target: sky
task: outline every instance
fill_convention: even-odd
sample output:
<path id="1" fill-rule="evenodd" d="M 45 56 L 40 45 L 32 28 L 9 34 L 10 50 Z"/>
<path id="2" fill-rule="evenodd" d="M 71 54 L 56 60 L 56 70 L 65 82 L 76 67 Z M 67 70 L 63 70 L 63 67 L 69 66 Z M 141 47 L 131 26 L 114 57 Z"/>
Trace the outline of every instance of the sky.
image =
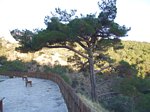
<path id="1" fill-rule="evenodd" d="M 4 35 L 9 33 L 7 32 L 16 28 L 21 29 L 27 29 L 32 30 L 38 28 L 46 28 L 45 24 L 44 23 L 44 18 L 46 15 L 50 15 L 50 12 L 53 12 L 55 8 L 61 7 L 59 8 L 68 10 L 73 9 L 77 9 L 77 14 L 81 14 L 79 13 L 86 14 L 93 13 L 97 12 L 98 14 L 100 12 L 97 3 L 97 2 L 101 0 L 0 0 L 0 33 Z M 119 23 L 121 25 L 126 25 L 127 27 L 131 27 L 131 31 L 128 33 L 128 37 L 124 37 L 123 39 L 128 40 L 145 41 L 150 42 L 150 33 L 149 29 L 150 23 L 150 13 L 149 15 L 150 7 L 150 0 L 117 0 L 117 18 L 116 16 L 115 22 Z"/>

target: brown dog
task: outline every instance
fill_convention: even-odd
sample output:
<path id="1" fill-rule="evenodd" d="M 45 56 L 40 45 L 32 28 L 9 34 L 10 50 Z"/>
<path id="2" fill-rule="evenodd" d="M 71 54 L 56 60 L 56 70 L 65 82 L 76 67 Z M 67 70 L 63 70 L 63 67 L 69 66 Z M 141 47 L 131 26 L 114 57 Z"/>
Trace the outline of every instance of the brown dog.
<path id="1" fill-rule="evenodd" d="M 30 80 L 28 80 L 27 76 L 25 79 L 26 88 L 28 84 L 32 87 L 32 81 Z"/>

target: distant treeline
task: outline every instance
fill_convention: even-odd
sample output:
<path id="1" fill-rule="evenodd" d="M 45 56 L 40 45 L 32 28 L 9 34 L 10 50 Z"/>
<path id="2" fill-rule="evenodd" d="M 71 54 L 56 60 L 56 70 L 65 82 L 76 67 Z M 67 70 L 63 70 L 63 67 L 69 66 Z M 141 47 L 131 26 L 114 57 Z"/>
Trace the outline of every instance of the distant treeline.
<path id="1" fill-rule="evenodd" d="M 122 41 L 123 49 L 113 50 L 110 48 L 107 52 L 111 58 L 115 60 L 117 62 L 124 61 L 135 67 L 135 68 L 137 71 L 137 75 L 140 76 L 144 77 L 146 76 L 150 76 L 150 43 L 143 42 L 127 41 Z"/>

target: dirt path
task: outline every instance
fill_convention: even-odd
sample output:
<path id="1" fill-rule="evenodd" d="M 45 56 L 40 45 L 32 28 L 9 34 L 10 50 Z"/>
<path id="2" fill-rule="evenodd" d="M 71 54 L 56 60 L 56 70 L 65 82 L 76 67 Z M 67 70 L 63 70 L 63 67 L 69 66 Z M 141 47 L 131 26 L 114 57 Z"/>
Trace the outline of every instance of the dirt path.
<path id="1" fill-rule="evenodd" d="M 31 80 L 32 80 L 32 87 L 28 86 L 27 88 L 25 85 L 25 81 L 22 80 L 22 78 L 11 78 L 13 79 L 8 79 L 4 81 L 0 82 L 0 97 L 5 97 L 5 99 L 3 101 L 3 107 L 4 112 L 68 112 L 67 108 L 59 88 L 57 84 L 51 81 L 42 79 L 30 78 L 28 79 Z"/>

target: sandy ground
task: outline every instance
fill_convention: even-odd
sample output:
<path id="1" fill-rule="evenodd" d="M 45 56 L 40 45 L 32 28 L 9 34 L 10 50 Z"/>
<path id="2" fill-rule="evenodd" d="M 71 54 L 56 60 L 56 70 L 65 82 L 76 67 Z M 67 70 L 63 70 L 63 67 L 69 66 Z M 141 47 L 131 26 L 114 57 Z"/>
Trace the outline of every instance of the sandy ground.
<path id="1" fill-rule="evenodd" d="M 0 83 L 0 98 L 5 97 L 5 98 L 3 101 L 3 108 L 4 112 L 68 112 L 67 108 L 59 88 L 57 84 L 51 81 L 42 79 L 30 78 L 28 79 L 31 80 L 32 80 L 32 87 L 28 86 L 27 88 L 25 85 L 25 81 L 22 80 L 22 78 L 10 78 L 12 79 L 7 79 L 1 82 Z"/>

